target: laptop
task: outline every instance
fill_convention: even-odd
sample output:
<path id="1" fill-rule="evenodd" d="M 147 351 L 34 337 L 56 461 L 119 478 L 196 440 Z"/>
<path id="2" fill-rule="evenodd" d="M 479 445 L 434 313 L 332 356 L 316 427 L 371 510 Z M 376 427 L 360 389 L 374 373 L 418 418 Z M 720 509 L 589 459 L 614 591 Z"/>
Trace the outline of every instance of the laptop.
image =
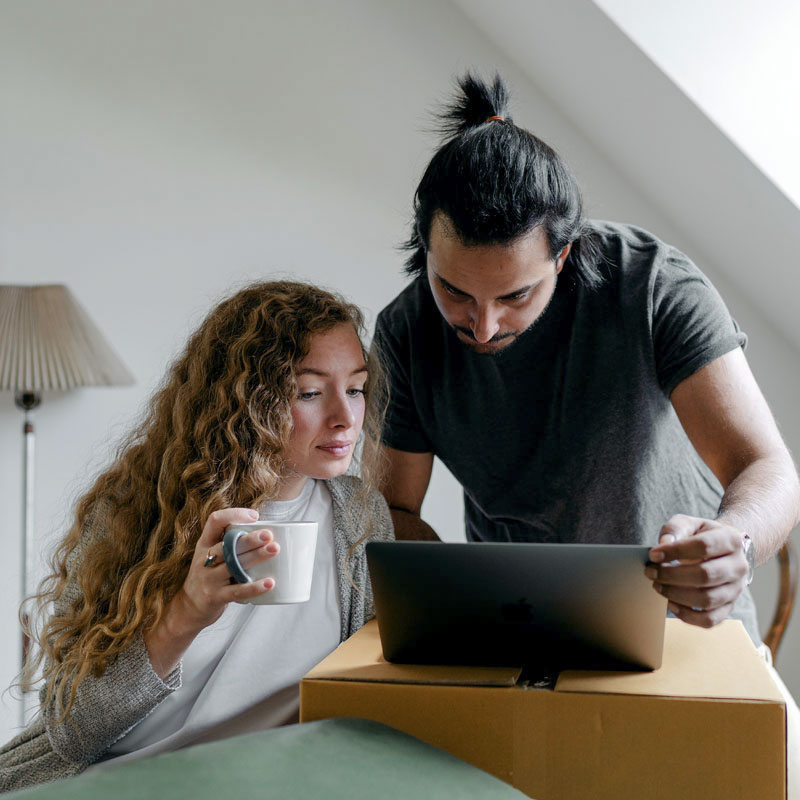
<path id="1" fill-rule="evenodd" d="M 531 673 L 548 674 L 565 669 L 656 669 L 661 665 L 667 600 L 655 591 L 644 573 L 649 547 L 629 545 L 506 543 L 455 543 L 400 541 L 368 543 L 366 551 L 383 651 L 386 660 L 397 663 L 526 667 Z"/>

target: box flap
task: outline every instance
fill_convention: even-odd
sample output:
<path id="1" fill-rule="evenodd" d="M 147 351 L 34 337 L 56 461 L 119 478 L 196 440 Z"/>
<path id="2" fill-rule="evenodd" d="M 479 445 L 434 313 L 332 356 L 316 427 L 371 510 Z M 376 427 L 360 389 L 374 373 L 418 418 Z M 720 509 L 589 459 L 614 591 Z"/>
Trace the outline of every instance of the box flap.
<path id="1" fill-rule="evenodd" d="M 383 657 L 377 622 L 372 620 L 352 637 L 344 642 L 305 676 L 304 680 L 341 680 L 454 685 L 511 686 L 516 684 L 522 670 L 518 667 L 483 667 L 461 666 L 409 665 L 388 663 Z"/>
<path id="2" fill-rule="evenodd" d="M 690 698 L 731 699 L 783 702 L 783 698 L 741 623 L 737 620 L 727 620 L 708 630 L 686 624 L 676 619 L 666 619 L 663 666 L 652 672 L 638 672 L 564 671 L 558 678 L 555 691 L 686 697 Z"/>

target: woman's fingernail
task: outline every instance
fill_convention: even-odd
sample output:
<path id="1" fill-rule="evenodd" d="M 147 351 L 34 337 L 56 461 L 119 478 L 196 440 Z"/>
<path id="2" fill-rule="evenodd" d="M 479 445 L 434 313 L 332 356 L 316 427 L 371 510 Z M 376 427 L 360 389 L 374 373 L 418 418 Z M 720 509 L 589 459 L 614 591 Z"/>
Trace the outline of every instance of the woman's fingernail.
<path id="1" fill-rule="evenodd" d="M 672 534 L 666 534 L 661 537 L 660 542 L 662 544 L 670 544 L 675 542 L 675 536 Z"/>
<path id="2" fill-rule="evenodd" d="M 656 578 L 657 576 L 657 571 L 655 568 L 649 567 L 645 569 L 645 573 L 646 577 L 652 580 Z"/>
<path id="3" fill-rule="evenodd" d="M 650 560 L 657 563 L 661 562 L 665 558 L 663 551 L 656 551 L 651 553 Z"/>

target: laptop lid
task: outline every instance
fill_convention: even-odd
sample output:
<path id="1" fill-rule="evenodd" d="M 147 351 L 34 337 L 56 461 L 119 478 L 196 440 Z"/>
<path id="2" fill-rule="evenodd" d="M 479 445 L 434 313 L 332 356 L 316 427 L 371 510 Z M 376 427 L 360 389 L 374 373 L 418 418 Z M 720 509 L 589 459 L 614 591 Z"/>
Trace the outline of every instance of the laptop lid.
<path id="1" fill-rule="evenodd" d="M 537 672 L 565 669 L 657 669 L 661 664 L 667 600 L 653 589 L 644 572 L 649 550 L 647 546 L 509 543 L 401 542 L 368 543 L 366 550 L 384 657 L 398 663 L 526 666 Z"/>

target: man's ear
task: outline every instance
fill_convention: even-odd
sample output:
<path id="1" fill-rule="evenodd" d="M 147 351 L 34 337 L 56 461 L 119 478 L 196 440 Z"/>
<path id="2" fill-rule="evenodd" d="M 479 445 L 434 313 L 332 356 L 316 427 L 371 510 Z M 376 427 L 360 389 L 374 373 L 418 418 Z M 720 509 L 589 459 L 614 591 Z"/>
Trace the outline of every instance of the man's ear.
<path id="1" fill-rule="evenodd" d="M 572 243 L 569 243 L 562 249 L 558 256 L 556 260 L 556 274 L 560 273 L 568 256 L 572 246 Z"/>

